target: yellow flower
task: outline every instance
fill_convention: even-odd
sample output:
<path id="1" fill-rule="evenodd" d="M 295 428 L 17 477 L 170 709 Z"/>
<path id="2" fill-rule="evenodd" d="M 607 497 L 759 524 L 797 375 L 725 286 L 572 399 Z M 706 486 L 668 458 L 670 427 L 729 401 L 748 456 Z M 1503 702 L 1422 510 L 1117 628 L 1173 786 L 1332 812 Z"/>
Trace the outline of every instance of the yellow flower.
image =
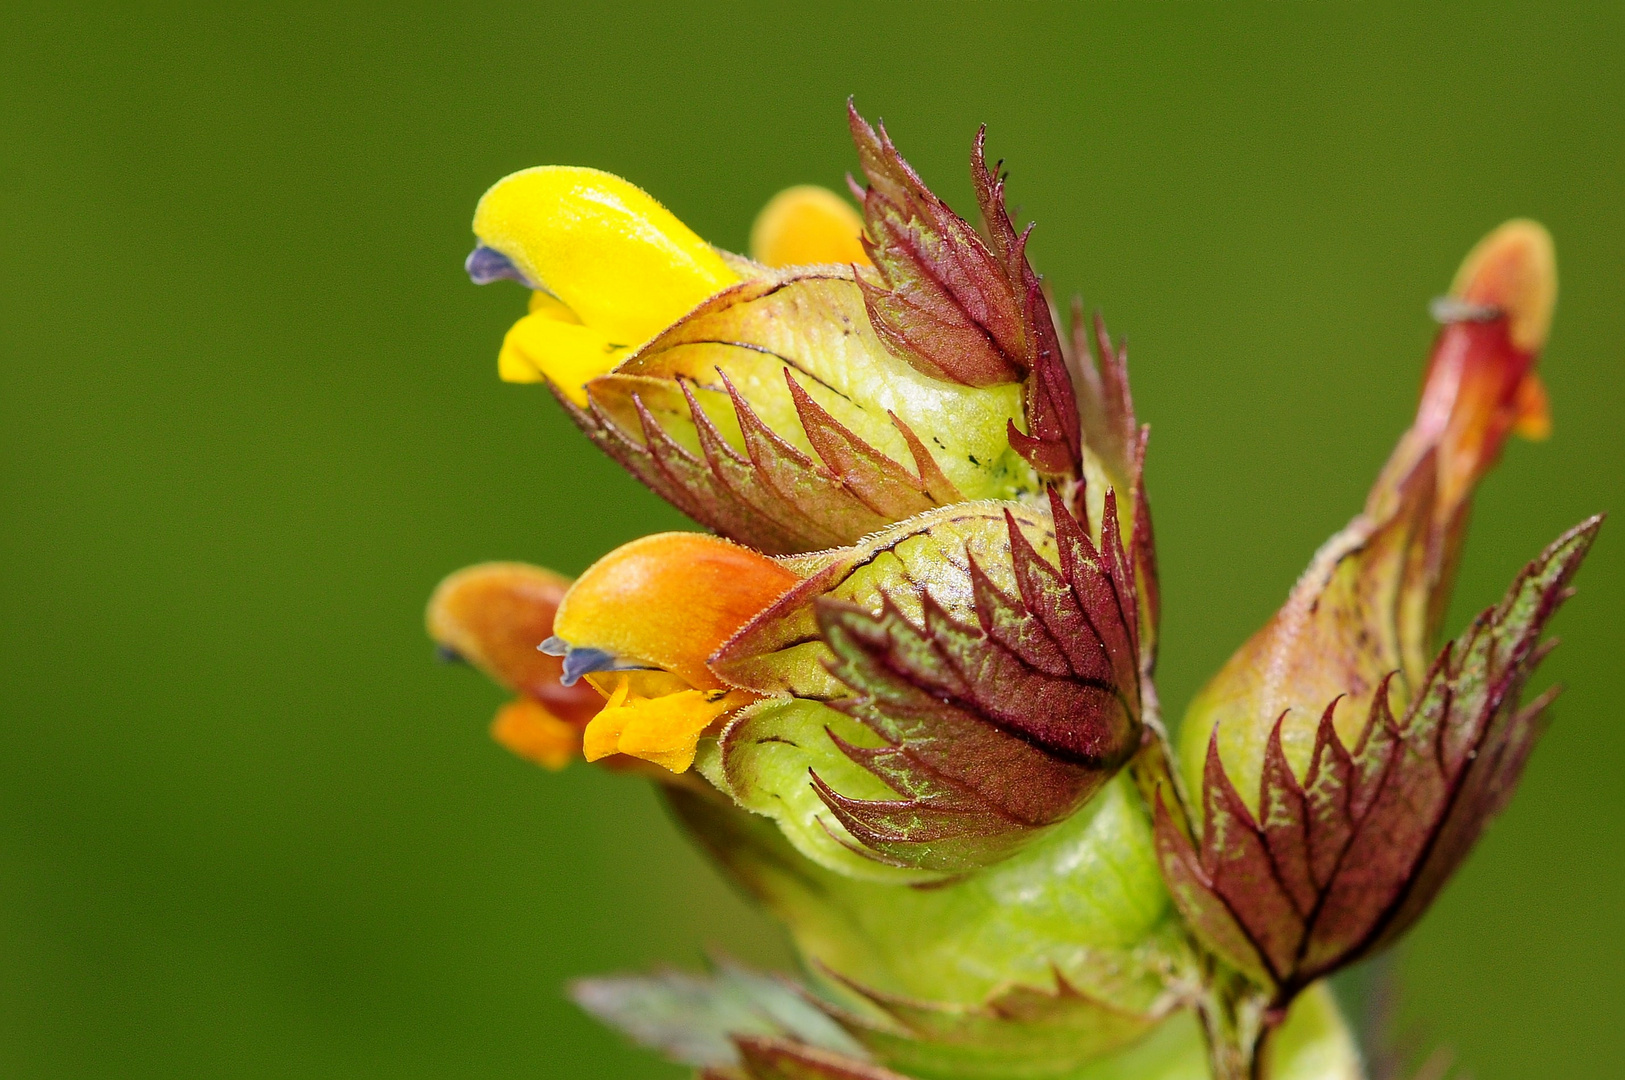
<path id="1" fill-rule="evenodd" d="M 588 168 L 544 165 L 503 178 L 481 198 L 473 223 L 479 245 L 468 261 L 469 274 L 482 283 L 508 276 L 534 289 L 529 313 L 508 331 L 499 356 L 499 375 L 509 382 L 550 381 L 579 406 L 587 403 L 585 383 L 609 370 L 712 295 L 741 282 L 741 261 L 712 248 L 648 193 L 618 176 Z M 850 206 L 827 189 L 798 186 L 771 200 L 753 231 L 753 244 L 768 265 L 814 262 L 868 262 L 857 239 L 862 223 Z"/>

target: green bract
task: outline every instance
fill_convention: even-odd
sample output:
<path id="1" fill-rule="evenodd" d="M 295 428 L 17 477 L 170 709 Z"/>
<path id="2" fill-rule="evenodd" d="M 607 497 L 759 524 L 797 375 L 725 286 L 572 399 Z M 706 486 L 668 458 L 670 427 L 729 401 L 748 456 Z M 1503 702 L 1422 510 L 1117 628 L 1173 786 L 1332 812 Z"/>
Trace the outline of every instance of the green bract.
<path id="1" fill-rule="evenodd" d="M 773 697 L 738 714 L 721 732 L 714 781 L 748 808 L 777 817 L 802 853 L 830 867 L 881 879 L 887 865 L 918 881 L 920 870 L 952 875 L 996 861 L 1077 810 L 1139 746 L 1140 701 L 1135 592 L 1112 509 L 1105 515 L 1099 547 L 1057 501 L 1053 517 L 1015 504 L 972 503 L 930 512 L 882 531 L 859 545 L 799 561 L 808 579 L 745 627 L 712 658 L 711 668 L 735 685 Z M 873 868 L 853 865 L 854 851 L 872 861 Z"/>

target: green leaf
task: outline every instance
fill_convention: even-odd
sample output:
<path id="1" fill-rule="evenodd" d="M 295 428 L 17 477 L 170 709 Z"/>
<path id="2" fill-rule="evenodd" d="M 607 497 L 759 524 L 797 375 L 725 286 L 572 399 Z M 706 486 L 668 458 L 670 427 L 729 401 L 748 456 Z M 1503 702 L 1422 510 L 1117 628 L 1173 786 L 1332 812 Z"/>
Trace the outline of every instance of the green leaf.
<path id="1" fill-rule="evenodd" d="M 671 970 L 645 975 L 602 976 L 578 980 L 569 987 L 572 1000 L 597 1019 L 676 1063 L 702 1067 L 738 1064 L 740 1058 L 732 1037 L 742 1035 L 790 1036 L 805 1043 L 838 1051 L 862 1054 L 861 1047 L 799 988 L 782 978 L 754 972 L 718 958 L 711 971 L 700 975 Z"/>

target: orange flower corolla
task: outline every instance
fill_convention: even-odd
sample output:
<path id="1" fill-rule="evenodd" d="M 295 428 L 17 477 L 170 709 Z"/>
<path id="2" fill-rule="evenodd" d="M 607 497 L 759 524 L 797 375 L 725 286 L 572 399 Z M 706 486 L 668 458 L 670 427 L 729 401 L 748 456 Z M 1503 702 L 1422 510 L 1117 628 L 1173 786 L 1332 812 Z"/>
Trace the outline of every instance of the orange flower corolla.
<path id="1" fill-rule="evenodd" d="M 708 667 L 707 659 L 742 627 L 801 580 L 797 574 L 775 561 L 734 543 L 696 533 L 665 533 L 642 538 L 613 551 L 587 570 L 564 597 L 555 622 L 555 640 L 565 651 L 564 674 L 572 679 L 582 674 L 610 700 L 586 728 L 584 752 L 589 761 L 618 752 L 647 760 L 679 773 L 692 763 L 698 738 L 723 715 L 759 697 L 730 688 Z"/>
<path id="2" fill-rule="evenodd" d="M 517 563 L 489 563 L 468 567 L 449 576 L 437 587 L 428 605 L 426 619 L 429 635 L 448 656 L 468 661 L 520 697 L 500 709 L 491 729 L 494 738 L 516 754 L 553 769 L 563 768 L 580 749 L 583 729 L 599 708 L 599 696 L 587 687 L 562 685 L 563 661 L 538 652 L 536 646 L 553 632 L 555 613 L 571 581 L 543 568 Z"/>
<path id="3" fill-rule="evenodd" d="M 1547 394 L 1533 367 L 1546 341 L 1557 293 L 1555 250 L 1549 232 L 1535 221 L 1517 219 L 1500 226 L 1477 244 L 1462 263 L 1449 294 L 1436 307 L 1445 324 L 1432 351 L 1415 422 L 1387 466 L 1372 495 L 1373 502 L 1392 496 L 1396 485 L 1425 451 L 1438 449 L 1437 521 L 1449 516 L 1496 461 L 1508 435 L 1515 431 L 1530 438 L 1545 438 L 1551 430 Z"/>

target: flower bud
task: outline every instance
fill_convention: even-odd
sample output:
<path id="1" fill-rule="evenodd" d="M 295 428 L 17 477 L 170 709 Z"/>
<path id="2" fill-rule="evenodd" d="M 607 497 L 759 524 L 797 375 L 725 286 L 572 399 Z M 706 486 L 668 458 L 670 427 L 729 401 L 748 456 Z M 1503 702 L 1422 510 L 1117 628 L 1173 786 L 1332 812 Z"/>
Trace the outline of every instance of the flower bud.
<path id="1" fill-rule="evenodd" d="M 1181 763 L 1192 790 L 1199 788 L 1210 735 L 1216 731 L 1223 761 L 1251 806 L 1262 775 L 1265 747 L 1279 717 L 1286 756 L 1300 774 L 1309 766 L 1321 713 L 1341 695 L 1333 720 L 1346 744 L 1357 740 L 1378 686 L 1388 685 L 1395 710 L 1403 711 L 1426 675 L 1434 653 L 1465 531 L 1471 494 L 1514 429 L 1545 427 L 1545 397 L 1533 369 L 1548 330 L 1557 286 L 1551 238 L 1537 223 L 1517 219 L 1498 228 L 1477 245 L 1464 262 L 1447 297 L 1434 305 L 1444 322 L 1432 351 L 1416 417 L 1373 486 L 1363 513 L 1321 548 L 1284 605 L 1192 702 L 1180 734 Z"/>
<path id="2" fill-rule="evenodd" d="M 1115 515 L 1115 500 L 1109 496 L 1099 547 L 1055 498 L 1053 517 L 1015 504 L 976 504 L 936 511 L 889 528 L 856 546 L 800 559 L 810 576 L 738 632 L 711 658 L 710 666 L 733 684 L 768 697 L 731 720 L 718 741 L 719 760 L 706 775 L 744 807 L 774 817 L 803 855 L 846 873 L 886 877 L 952 873 L 1001 860 L 1082 806 L 1140 745 L 1140 659 L 1135 581 Z"/>
<path id="3" fill-rule="evenodd" d="M 590 438 L 652 489 L 707 527 L 768 554 L 785 554 L 851 544 L 876 530 L 942 506 L 976 499 L 1016 499 L 1042 505 L 1045 484 L 1059 484 L 1075 503 L 1115 487 L 1132 507 L 1133 529 L 1149 524 L 1139 481 L 1144 444 L 1129 399 L 1122 354 L 1101 331 L 1102 358 L 1097 368 L 1079 317 L 1071 341 L 1061 341 L 1047 296 L 1004 207 L 1002 181 L 986 166 L 979 137 L 971 166 L 987 239 L 930 193 L 891 143 L 852 112 L 852 128 L 869 186 L 862 219 L 836 194 L 810 185 L 786 190 L 768 204 L 751 231 L 758 264 L 712 250 L 644 192 L 609 174 L 560 166 L 527 170 L 501 181 L 482 200 L 474 221 L 481 243 L 467 263 L 475 281 L 514 278 L 539 290 L 530 314 L 509 330 L 498 365 L 504 379 L 548 382 Z"/>
<path id="4" fill-rule="evenodd" d="M 1284 1002 L 1314 981 L 1392 942 L 1419 918 L 1472 847 L 1488 821 L 1508 803 L 1530 753 L 1547 724 L 1543 713 L 1556 695 L 1555 687 L 1523 705 L 1522 689 L 1555 642 L 1540 642 L 1549 619 L 1572 593 L 1571 583 L 1602 522 L 1594 517 L 1560 537 L 1522 571 L 1501 603 L 1487 610 L 1434 661 L 1409 708 L 1396 717 L 1385 678 L 1373 695 L 1359 737 L 1347 743 L 1332 722 L 1336 699 L 1322 712 L 1309 765 L 1299 772 L 1284 750 L 1284 714 L 1270 731 L 1255 803 L 1248 805 L 1221 756 L 1219 732 L 1210 735 L 1203 769 L 1200 837 L 1191 837 L 1169 808 L 1170 792 L 1158 794 L 1156 833 L 1163 871 L 1183 915 L 1206 945 Z"/>
<path id="5" fill-rule="evenodd" d="M 589 409 L 574 411 L 576 420 L 597 444 L 680 510 L 729 537 L 770 553 L 791 553 L 847 544 L 896 521 L 964 499 L 1034 495 L 1041 489 L 1035 472 L 1010 446 L 1006 429 L 1023 414 L 1020 384 L 972 388 L 925 376 L 892 354 L 870 328 L 861 294 L 847 267 L 794 270 L 744 283 L 709 300 L 611 372 L 588 383 Z"/>
<path id="6" fill-rule="evenodd" d="M 745 808 L 774 817 L 793 844 L 814 861 L 860 876 L 921 880 L 1000 860 L 1082 806 L 1139 747 L 1143 651 L 1135 559 L 1122 533 L 1111 492 L 1095 529 L 1078 522 L 1053 492 L 1049 515 L 1015 504 L 976 504 L 941 510 L 898 524 L 853 547 L 776 561 L 723 539 L 682 532 L 647 537 L 615 550 L 586 571 L 563 598 L 545 651 L 561 657 L 565 683 L 584 677 L 609 700 L 584 733 L 588 759 L 619 753 L 684 773 L 696 760 L 705 779 Z"/>
<path id="7" fill-rule="evenodd" d="M 773 268 L 817 264 L 870 265 L 861 241 L 863 221 L 850 204 L 829 189 L 814 185 L 799 185 L 781 191 L 764 206 L 752 225 L 749 244 L 751 258 Z"/>

